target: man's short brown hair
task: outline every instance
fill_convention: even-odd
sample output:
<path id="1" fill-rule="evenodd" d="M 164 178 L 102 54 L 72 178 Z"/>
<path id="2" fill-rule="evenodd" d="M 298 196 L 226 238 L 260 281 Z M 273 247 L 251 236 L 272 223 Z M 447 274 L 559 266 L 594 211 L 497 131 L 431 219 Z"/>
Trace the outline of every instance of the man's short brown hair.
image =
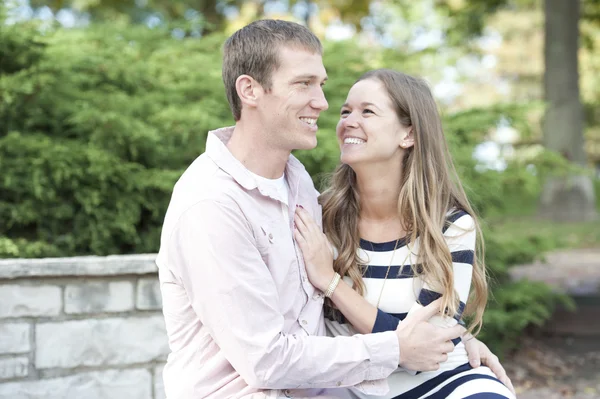
<path id="1" fill-rule="evenodd" d="M 280 46 L 289 46 L 301 48 L 315 53 L 322 54 L 322 45 L 318 38 L 306 27 L 289 21 L 264 19 L 254 22 L 237 31 L 225 41 L 222 74 L 229 104 L 235 120 L 239 121 L 241 117 L 241 102 L 236 90 L 236 79 L 242 75 L 248 75 L 255 79 L 266 90 L 270 90 L 272 83 L 272 73 L 280 66 L 279 53 Z"/>

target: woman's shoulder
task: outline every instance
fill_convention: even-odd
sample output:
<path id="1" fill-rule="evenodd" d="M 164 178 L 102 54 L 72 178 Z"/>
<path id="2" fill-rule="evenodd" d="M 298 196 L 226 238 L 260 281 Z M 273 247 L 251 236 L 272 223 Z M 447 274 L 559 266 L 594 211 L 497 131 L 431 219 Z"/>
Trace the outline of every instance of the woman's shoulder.
<path id="1" fill-rule="evenodd" d="M 443 228 L 443 232 L 445 234 L 450 227 L 456 227 L 461 230 L 470 230 L 474 229 L 475 225 L 475 220 L 469 213 L 462 209 L 458 208 L 452 208 L 447 212 L 446 216 L 446 220 Z"/>

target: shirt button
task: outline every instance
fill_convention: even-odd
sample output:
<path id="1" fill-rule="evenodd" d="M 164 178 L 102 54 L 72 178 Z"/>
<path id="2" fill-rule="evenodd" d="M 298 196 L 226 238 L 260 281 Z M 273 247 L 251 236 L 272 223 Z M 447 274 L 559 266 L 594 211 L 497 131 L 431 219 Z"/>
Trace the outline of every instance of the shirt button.
<path id="1" fill-rule="evenodd" d="M 337 384 L 338 387 L 342 385 L 342 383 L 338 381 Z"/>
<path id="2" fill-rule="evenodd" d="M 270 237 L 268 238 L 272 240 L 273 238 L 273 234 L 271 232 L 268 237 Z"/>
<path id="3" fill-rule="evenodd" d="M 284 391 L 284 395 L 289 398 L 292 398 L 291 391 L 288 389 L 287 389 Z"/>
<path id="4" fill-rule="evenodd" d="M 308 281 L 307 280 L 307 279 L 304 275 L 302 278 L 303 283 L 304 282 Z"/>
<path id="5" fill-rule="evenodd" d="M 302 320 L 302 324 L 306 325 L 309 323 L 305 320 Z"/>

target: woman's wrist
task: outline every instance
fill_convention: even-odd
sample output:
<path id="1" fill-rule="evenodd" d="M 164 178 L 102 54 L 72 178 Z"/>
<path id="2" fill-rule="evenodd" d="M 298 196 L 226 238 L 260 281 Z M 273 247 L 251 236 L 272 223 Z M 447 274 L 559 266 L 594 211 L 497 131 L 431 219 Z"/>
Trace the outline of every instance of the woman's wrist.
<path id="1" fill-rule="evenodd" d="M 341 279 L 341 276 L 337 273 L 332 271 L 330 276 L 331 277 L 326 280 L 322 280 L 328 282 L 325 284 L 321 290 L 325 295 L 327 297 L 331 297 L 331 296 L 335 290 Z"/>
<path id="2" fill-rule="evenodd" d="M 327 289 L 330 283 L 335 275 L 335 272 L 332 270 L 327 272 L 320 275 L 319 278 L 314 281 L 311 278 L 311 283 L 318 289 L 323 292 Z"/>

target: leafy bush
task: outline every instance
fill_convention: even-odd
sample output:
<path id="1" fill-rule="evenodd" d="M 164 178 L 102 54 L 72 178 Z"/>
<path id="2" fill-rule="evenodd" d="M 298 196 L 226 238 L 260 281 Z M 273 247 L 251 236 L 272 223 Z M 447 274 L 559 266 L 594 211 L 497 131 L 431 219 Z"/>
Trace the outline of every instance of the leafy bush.
<path id="1" fill-rule="evenodd" d="M 4 58 L 14 61 L 0 63 L 0 168 L 2 172 L 0 202 L 0 234 L 9 237 L 13 244 L 0 252 L 0 256 L 43 256 L 150 252 L 157 250 L 160 227 L 174 182 L 191 160 L 203 151 L 207 130 L 231 122 L 220 78 L 220 36 L 201 40 L 175 41 L 166 32 L 137 28 L 115 30 L 100 26 L 84 30 L 58 30 L 43 36 L 31 25 L 8 26 L 0 32 L 0 47 Z"/>

